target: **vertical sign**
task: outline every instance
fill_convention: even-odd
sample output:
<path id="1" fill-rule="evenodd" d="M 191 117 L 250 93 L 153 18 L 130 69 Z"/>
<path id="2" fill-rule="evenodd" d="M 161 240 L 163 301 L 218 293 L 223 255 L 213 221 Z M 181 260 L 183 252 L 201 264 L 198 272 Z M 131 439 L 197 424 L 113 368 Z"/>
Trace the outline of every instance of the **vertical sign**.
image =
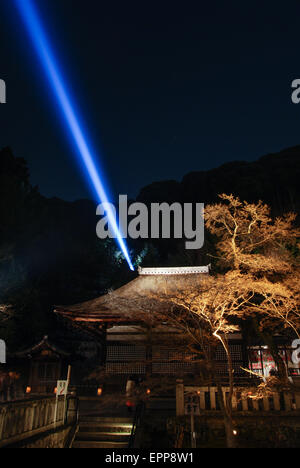
<path id="1" fill-rule="evenodd" d="M 68 380 L 62 380 L 57 382 L 57 397 L 62 396 L 66 396 L 68 392 Z"/>
<path id="2" fill-rule="evenodd" d="M 58 400 L 58 399 L 60 396 L 64 396 L 64 413 L 63 420 L 65 424 L 66 408 L 66 399 L 67 397 L 69 380 L 59 380 L 61 381 L 57 381 L 56 404 L 55 409 L 55 414 L 54 421 L 56 425 L 57 420 Z"/>

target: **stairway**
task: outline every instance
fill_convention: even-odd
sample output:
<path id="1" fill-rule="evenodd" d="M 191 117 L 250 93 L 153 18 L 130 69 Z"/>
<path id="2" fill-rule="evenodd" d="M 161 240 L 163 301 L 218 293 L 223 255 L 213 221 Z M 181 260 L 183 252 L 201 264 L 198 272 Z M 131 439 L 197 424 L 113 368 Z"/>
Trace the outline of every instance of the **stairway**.
<path id="1" fill-rule="evenodd" d="M 106 417 L 84 416 L 80 418 L 79 425 L 79 429 L 73 443 L 72 448 L 127 448 L 128 446 L 133 425 L 133 418 L 117 417 Z"/>

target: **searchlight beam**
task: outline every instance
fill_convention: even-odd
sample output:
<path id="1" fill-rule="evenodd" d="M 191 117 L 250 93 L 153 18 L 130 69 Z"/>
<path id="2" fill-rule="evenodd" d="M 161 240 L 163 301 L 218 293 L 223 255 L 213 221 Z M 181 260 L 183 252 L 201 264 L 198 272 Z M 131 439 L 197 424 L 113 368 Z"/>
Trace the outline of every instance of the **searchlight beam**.
<path id="1" fill-rule="evenodd" d="M 84 134 L 82 125 L 78 116 L 75 111 L 75 107 L 72 101 L 62 74 L 59 68 L 48 38 L 37 10 L 34 4 L 33 0 L 14 0 L 19 11 L 43 68 L 45 72 L 52 90 L 63 116 L 72 139 L 75 144 L 98 199 L 100 203 L 105 204 L 107 217 L 110 223 L 110 227 L 115 236 L 121 250 L 131 270 L 135 271 L 124 240 L 122 237 L 113 212 L 109 204 L 105 189 L 95 163 L 96 159 L 93 154 L 87 139 Z"/>

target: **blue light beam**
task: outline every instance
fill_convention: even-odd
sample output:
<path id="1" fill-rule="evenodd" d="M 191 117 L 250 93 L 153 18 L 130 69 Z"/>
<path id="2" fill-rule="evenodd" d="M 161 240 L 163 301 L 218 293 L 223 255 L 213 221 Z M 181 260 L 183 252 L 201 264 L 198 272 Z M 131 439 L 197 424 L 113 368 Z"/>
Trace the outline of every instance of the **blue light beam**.
<path id="1" fill-rule="evenodd" d="M 106 212 L 110 225 L 112 231 L 129 266 L 132 271 L 135 271 L 124 240 L 122 237 L 113 212 L 109 204 L 105 189 L 96 167 L 95 160 L 87 140 L 83 133 L 83 127 L 78 117 L 75 112 L 67 87 L 63 79 L 47 36 L 45 32 L 37 10 L 32 0 L 15 0 L 15 2 L 41 63 L 60 108 L 68 129 L 79 153 L 98 199 L 102 204 L 106 204 Z"/>

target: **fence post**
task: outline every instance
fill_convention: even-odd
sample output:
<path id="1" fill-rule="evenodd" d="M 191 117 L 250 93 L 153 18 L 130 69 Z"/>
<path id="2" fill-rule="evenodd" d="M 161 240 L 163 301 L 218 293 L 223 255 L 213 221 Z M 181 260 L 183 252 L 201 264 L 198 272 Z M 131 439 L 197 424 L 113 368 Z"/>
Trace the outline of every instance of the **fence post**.
<path id="1" fill-rule="evenodd" d="M 237 393 L 236 389 L 234 389 L 232 399 L 232 408 L 233 410 L 237 410 L 238 403 L 237 402 Z"/>
<path id="2" fill-rule="evenodd" d="M 300 409 L 300 394 L 298 393 L 296 393 L 295 396 L 296 403 L 296 407 L 299 411 Z"/>
<path id="3" fill-rule="evenodd" d="M 67 418 L 67 422 L 74 422 L 77 420 L 78 404 L 77 399 L 73 397 L 68 397 L 68 405 Z"/>
<path id="4" fill-rule="evenodd" d="M 259 404 L 258 400 L 253 399 L 252 401 L 253 403 L 253 407 L 254 411 L 259 411 Z"/>
<path id="5" fill-rule="evenodd" d="M 276 411 L 280 411 L 281 407 L 280 406 L 280 398 L 278 393 L 276 391 L 274 394 L 273 392 L 274 408 Z"/>
<path id="6" fill-rule="evenodd" d="M 285 411 L 291 411 L 292 407 L 291 400 L 291 395 L 287 393 L 284 393 L 284 399 L 285 407 Z"/>
<path id="7" fill-rule="evenodd" d="M 263 399 L 264 411 L 270 411 L 270 405 L 268 397 L 264 397 Z"/>
<path id="8" fill-rule="evenodd" d="M 243 398 L 242 401 L 242 410 L 244 411 L 248 411 L 248 398 Z"/>

